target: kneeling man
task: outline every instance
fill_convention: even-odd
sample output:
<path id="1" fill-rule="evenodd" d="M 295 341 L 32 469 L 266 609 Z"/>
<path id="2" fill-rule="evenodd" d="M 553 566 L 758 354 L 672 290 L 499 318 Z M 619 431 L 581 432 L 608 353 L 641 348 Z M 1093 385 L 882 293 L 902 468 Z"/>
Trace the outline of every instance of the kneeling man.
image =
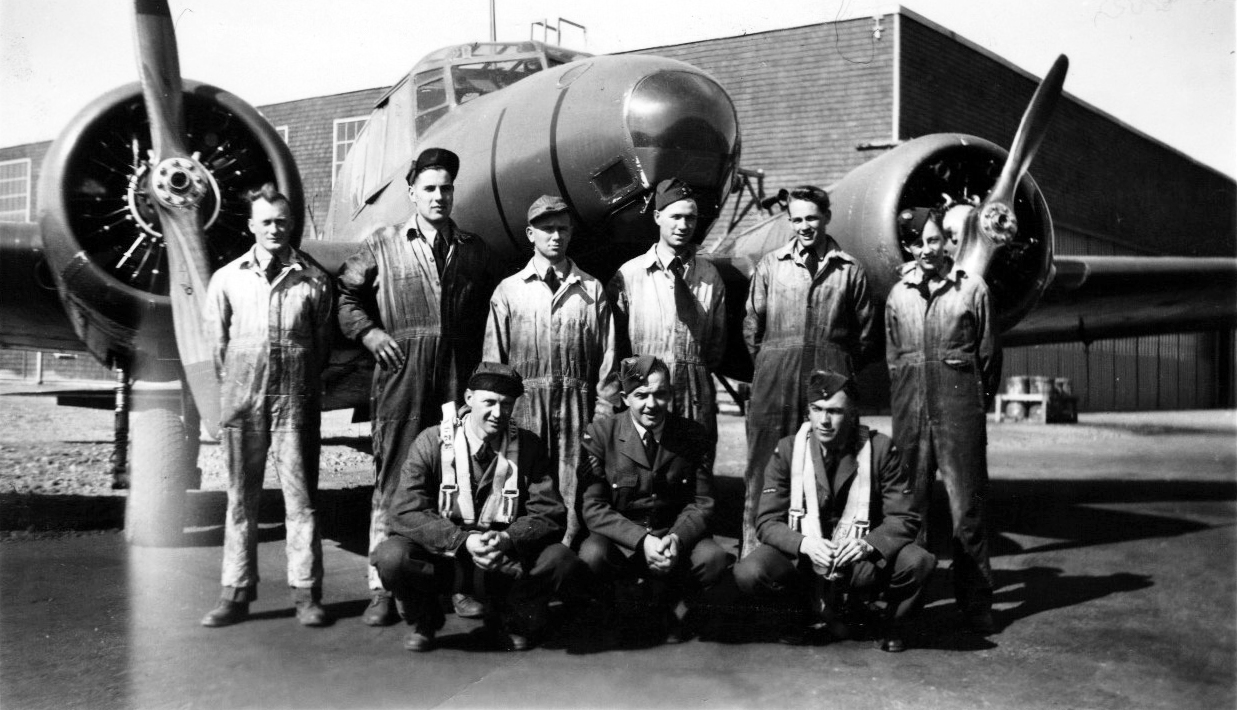
<path id="1" fill-rule="evenodd" d="M 500 646 L 512 651 L 529 649 L 546 626 L 548 601 L 581 564 L 574 554 L 561 543 L 567 512 L 555 484 L 551 466 L 536 435 L 513 424 L 510 413 L 523 391 L 522 378 L 511 366 L 483 362 L 468 380 L 464 406 L 456 417 L 453 404 L 444 406 L 443 424 L 426 429 L 414 441 L 388 512 L 391 536 L 377 547 L 371 557 L 384 587 L 394 595 L 401 615 L 412 627 L 403 644 L 410 651 L 430 651 L 444 619 L 438 595 L 457 591 L 455 584 L 470 575 L 489 600 L 486 624 Z"/>
<path id="2" fill-rule="evenodd" d="M 834 619 L 829 629 L 837 631 L 838 602 L 854 591 L 867 598 L 882 597 L 886 603 L 880 648 L 894 652 L 905 649 L 900 626 L 919 606 L 924 583 L 935 567 L 935 557 L 914 544 L 921 520 L 914 506 L 913 484 L 890 438 L 858 424 L 857 390 L 852 379 L 831 371 L 817 370 L 810 375 L 807 397 L 809 419 L 796 434 L 782 439 L 765 469 L 756 526 L 760 545 L 733 570 L 737 584 L 750 595 L 791 603 L 810 612 L 792 637 L 798 639 L 811 622 Z"/>
<path id="3" fill-rule="evenodd" d="M 619 375 L 628 411 L 595 421 L 586 429 L 577 483 L 583 491 L 582 516 L 590 534 L 580 546 L 580 557 L 607 589 L 619 577 L 636 577 L 652 583 L 656 617 L 664 623 L 668 643 L 680 640 L 680 624 L 674 610 L 684 593 L 713 587 L 727 567 L 727 555 L 707 532 L 713 508 L 713 436 L 701 423 L 670 413 L 671 393 L 666 363 L 648 355 L 623 359 Z"/>

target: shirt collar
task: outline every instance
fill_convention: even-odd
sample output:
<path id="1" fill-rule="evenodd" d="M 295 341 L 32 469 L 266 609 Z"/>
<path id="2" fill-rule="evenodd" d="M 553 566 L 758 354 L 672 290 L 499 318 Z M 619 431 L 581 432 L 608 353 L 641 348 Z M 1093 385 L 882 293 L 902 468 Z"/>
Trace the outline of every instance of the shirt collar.
<path id="1" fill-rule="evenodd" d="M 425 240 L 427 244 L 432 244 L 426 235 L 420 230 L 417 217 L 415 214 L 402 226 L 401 231 L 407 240 L 419 239 Z M 448 240 L 453 241 L 457 241 L 460 237 L 453 221 L 449 217 L 444 227 L 438 231 L 438 235 L 445 235 Z"/>
<path id="2" fill-rule="evenodd" d="M 537 280 L 544 281 L 546 270 L 550 265 L 548 261 L 534 253 L 533 257 L 516 275 L 524 281 Z M 580 279 L 579 272 L 575 264 L 570 259 L 566 259 L 560 266 L 559 274 L 564 283 L 570 283 Z"/>
<path id="3" fill-rule="evenodd" d="M 652 245 L 643 257 L 645 270 L 666 270 L 671 260 L 675 255 L 666 256 L 662 252 L 660 240 Z M 680 256 L 678 255 L 685 267 L 685 272 L 690 270 L 694 263 L 696 248 L 694 245 L 686 247 Z M 671 252 L 667 247 L 666 252 Z M 664 255 L 666 261 L 662 261 Z"/>
<path id="4" fill-rule="evenodd" d="M 268 253 L 261 250 L 255 245 L 248 250 L 242 263 L 242 267 L 260 270 L 265 270 L 269 259 L 273 256 Z M 304 263 L 300 253 L 295 248 L 291 248 L 286 259 L 283 260 L 283 263 L 290 266 L 295 269 L 301 269 Z"/>
<path id="5" fill-rule="evenodd" d="M 662 434 L 664 431 L 666 421 L 665 419 L 656 427 L 652 430 L 654 439 L 654 440 L 660 443 L 662 438 Z M 634 416 L 629 411 L 629 415 L 634 426 L 642 442 L 647 429 L 640 425 Z"/>
<path id="6" fill-rule="evenodd" d="M 910 261 L 908 267 L 904 266 L 902 280 L 906 285 L 917 287 L 923 282 L 925 275 L 923 271 L 915 261 Z M 943 280 L 948 284 L 955 284 L 967 277 L 967 273 L 950 260 L 950 268 L 944 272 Z"/>
<path id="7" fill-rule="evenodd" d="M 781 247 L 775 252 L 778 259 L 795 261 L 798 265 L 804 263 L 804 250 L 800 245 L 797 238 L 792 238 L 788 243 Z M 821 260 L 822 264 L 834 259 L 852 264 L 856 264 L 855 260 L 850 255 L 843 251 L 831 235 L 825 234 L 827 249 Z"/>

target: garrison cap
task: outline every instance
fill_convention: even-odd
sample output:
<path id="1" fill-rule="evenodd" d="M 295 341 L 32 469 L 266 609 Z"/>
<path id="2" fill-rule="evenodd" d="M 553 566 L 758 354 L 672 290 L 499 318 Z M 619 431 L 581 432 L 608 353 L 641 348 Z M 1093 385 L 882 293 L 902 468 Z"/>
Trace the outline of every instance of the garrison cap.
<path id="1" fill-rule="evenodd" d="M 460 160 L 456 154 L 448 150 L 440 148 L 428 148 L 420 153 L 412 168 L 407 175 L 407 180 L 410 185 L 419 173 L 429 168 L 440 168 L 446 171 L 454 181 L 458 173 Z"/>
<path id="2" fill-rule="evenodd" d="M 669 205 L 684 199 L 694 199 L 692 189 L 684 182 L 678 178 L 672 178 L 662 181 L 656 186 L 655 207 L 659 212 Z"/>
<path id="3" fill-rule="evenodd" d="M 854 380 L 831 370 L 814 370 L 809 377 L 806 392 L 807 403 L 823 399 L 828 399 L 840 391 L 845 391 L 853 403 L 858 401 L 858 389 Z"/>
<path id="4" fill-rule="evenodd" d="M 541 195 L 529 208 L 527 214 L 527 221 L 530 225 L 537 219 L 543 216 L 563 213 L 567 213 L 569 209 L 565 201 L 560 196 L 546 195 Z"/>
<path id="5" fill-rule="evenodd" d="M 492 362 L 481 362 L 470 377 L 467 383 L 467 388 L 474 391 L 483 390 L 517 398 L 521 396 L 524 392 L 521 375 L 510 365 Z"/>
<path id="6" fill-rule="evenodd" d="M 939 225 L 939 214 L 928 208 L 919 207 L 905 209 L 898 214 L 897 221 L 898 234 L 900 243 L 909 244 L 922 238 L 923 229 L 930 218 Z"/>
<path id="7" fill-rule="evenodd" d="M 650 355 L 640 355 L 623 359 L 620 364 L 620 380 L 624 394 L 630 394 L 636 389 L 647 384 L 650 373 L 659 371 L 668 376 L 668 368 L 662 360 Z"/>

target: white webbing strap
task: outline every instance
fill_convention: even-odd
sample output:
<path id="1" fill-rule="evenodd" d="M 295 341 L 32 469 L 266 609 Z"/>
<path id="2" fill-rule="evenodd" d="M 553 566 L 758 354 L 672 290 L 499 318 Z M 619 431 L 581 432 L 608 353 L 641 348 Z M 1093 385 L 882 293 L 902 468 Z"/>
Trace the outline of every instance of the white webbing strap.
<path id="1" fill-rule="evenodd" d="M 791 492 L 788 515 L 788 523 L 791 529 L 801 533 L 805 536 L 820 539 L 822 535 L 815 473 L 809 463 L 809 447 L 811 443 L 811 423 L 804 423 L 795 436 L 792 452 L 791 475 Z"/>
<path id="2" fill-rule="evenodd" d="M 441 427 L 441 446 L 442 476 L 439 493 L 438 510 L 443 517 L 458 519 L 465 525 L 487 528 L 494 523 L 508 524 L 515 519 L 519 493 L 519 473 L 518 468 L 519 440 L 517 426 L 511 421 L 497 450 L 493 464 L 495 468 L 493 486 L 478 518 L 475 507 L 472 486 L 472 460 L 462 420 L 457 418 L 454 403 L 443 404 L 443 423 Z"/>
<path id="3" fill-rule="evenodd" d="M 809 462 L 811 440 L 810 423 L 804 423 L 795 437 L 792 453 L 791 474 L 791 494 L 788 515 L 788 526 L 807 537 L 822 538 L 823 534 L 821 523 L 815 473 Z M 854 528 L 867 529 L 870 500 L 872 448 L 867 428 L 861 427 L 855 431 L 861 448 L 857 457 L 857 472 L 850 489 L 842 516 L 831 537 L 835 541 L 839 541 L 851 535 Z"/>

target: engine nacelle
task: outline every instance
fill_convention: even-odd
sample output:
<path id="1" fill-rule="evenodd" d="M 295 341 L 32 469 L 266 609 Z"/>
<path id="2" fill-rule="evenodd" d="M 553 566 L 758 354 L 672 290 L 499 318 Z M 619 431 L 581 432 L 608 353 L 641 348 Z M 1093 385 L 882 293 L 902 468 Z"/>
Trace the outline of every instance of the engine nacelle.
<path id="1" fill-rule="evenodd" d="M 934 134 L 910 141 L 855 169 L 830 189 L 833 216 L 828 230 L 844 248 L 863 264 L 882 314 L 886 295 L 899 279 L 901 268 L 910 257 L 899 246 L 895 219 L 901 210 L 912 207 L 930 207 L 940 205 L 948 194 L 954 202 L 964 203 L 973 197 L 984 198 L 994 185 L 1008 156 L 1006 150 L 986 140 L 962 134 Z M 1027 174 L 1018 187 L 1014 208 L 1017 224 L 1016 237 L 998 253 L 988 269 L 987 280 L 999 331 L 1003 332 L 1014 326 L 1034 307 L 1052 276 L 1053 227 L 1046 202 L 1034 180 Z"/>
<path id="2" fill-rule="evenodd" d="M 148 196 L 150 128 L 139 82 L 120 87 L 96 99 L 76 116 L 48 150 L 40 179 L 41 221 L 44 249 L 62 301 L 77 334 L 100 363 L 128 363 L 145 379 L 174 379 L 180 376 L 168 289 L 167 257 L 158 218 Z M 254 244 L 247 228 L 249 211 L 245 191 L 272 180 L 292 202 L 295 234 L 299 243 L 303 200 L 299 172 L 285 143 L 257 110 L 234 95 L 212 86 L 184 81 L 185 145 L 208 170 L 210 187 L 203 211 L 212 271 L 234 259 Z"/>

